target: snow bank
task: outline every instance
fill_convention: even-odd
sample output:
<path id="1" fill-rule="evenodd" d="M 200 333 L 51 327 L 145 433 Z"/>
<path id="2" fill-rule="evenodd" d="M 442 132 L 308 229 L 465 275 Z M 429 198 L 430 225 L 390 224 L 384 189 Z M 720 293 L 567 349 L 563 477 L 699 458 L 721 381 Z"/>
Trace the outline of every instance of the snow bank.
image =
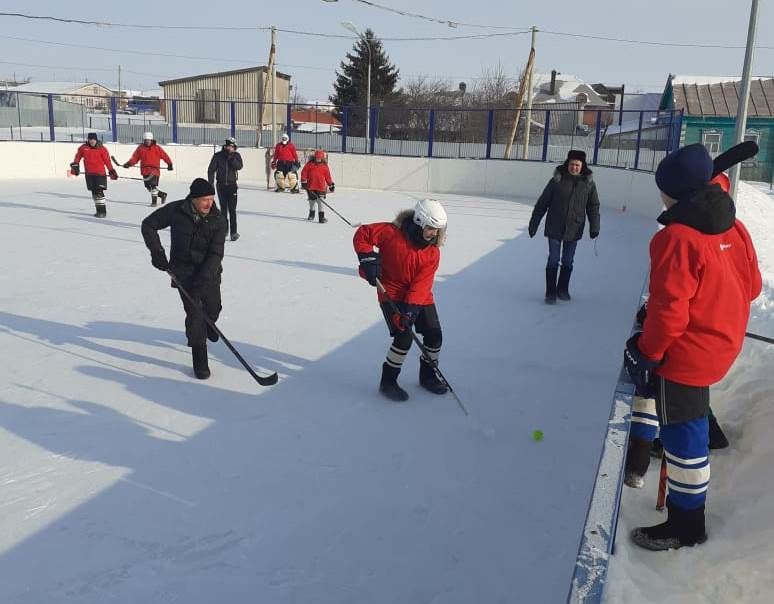
<path id="1" fill-rule="evenodd" d="M 630 544 L 627 533 L 636 526 L 660 522 L 665 516 L 655 510 L 659 463 L 652 463 L 644 491 L 625 488 L 616 551 L 610 562 L 607 601 L 618 603 L 756 603 L 771 602 L 774 586 L 774 452 L 774 357 L 769 344 L 748 340 L 739 359 L 727 377 L 712 390 L 712 406 L 731 443 L 730 449 L 712 452 L 712 481 L 708 498 L 707 517 L 708 542 L 704 546 L 660 553 L 642 550 Z M 755 243 L 764 280 L 764 291 L 753 307 L 748 331 L 774 338 L 774 242 L 771 235 L 774 222 L 774 196 L 763 186 L 741 183 L 739 191 L 737 212 L 748 228 Z"/>

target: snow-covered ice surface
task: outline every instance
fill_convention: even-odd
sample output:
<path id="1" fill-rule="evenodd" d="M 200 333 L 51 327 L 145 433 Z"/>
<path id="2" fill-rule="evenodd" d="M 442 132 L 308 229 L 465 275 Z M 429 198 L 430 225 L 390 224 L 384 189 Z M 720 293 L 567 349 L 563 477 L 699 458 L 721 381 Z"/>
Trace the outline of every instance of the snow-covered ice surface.
<path id="1" fill-rule="evenodd" d="M 164 275 L 152 268 L 137 225 L 150 210 L 140 182 L 110 182 L 107 219 L 92 218 L 93 205 L 80 180 L 5 181 L 0 202 L 3 269 L 0 273 L 0 345 L 3 377 L 0 392 L 0 603 L 203 602 L 383 603 L 560 602 L 566 598 L 621 362 L 621 352 L 642 287 L 653 220 L 604 210 L 597 256 L 587 238 L 579 245 L 570 304 L 543 305 L 546 240 L 525 235 L 532 203 L 451 196 L 445 198 L 450 218 L 449 242 L 443 250 L 436 295 L 444 329 L 443 370 L 472 413 L 466 418 L 450 396 L 438 397 L 418 388 L 416 352 L 412 352 L 400 380 L 412 397 L 405 405 L 386 402 L 375 389 L 388 341 L 373 289 L 355 275 L 352 230 L 332 213 L 328 224 L 307 223 L 305 196 L 280 195 L 244 184 L 239 197 L 239 242 L 227 244 L 222 289 L 225 307 L 218 325 L 257 370 L 280 370 L 280 383 L 271 389 L 258 387 L 222 343 L 210 344 L 212 378 L 202 383 L 192 377 L 180 301 Z M 328 200 L 354 222 L 391 220 L 397 211 L 414 203 L 410 196 L 392 192 L 337 190 Z M 184 186 L 172 183 L 169 200 L 184 196 Z M 546 433 L 541 443 L 530 438 L 536 428 Z M 731 436 L 741 446 L 738 427 L 731 423 Z"/>
<path id="2" fill-rule="evenodd" d="M 611 559 L 608 578 L 607 601 L 611 603 L 710 604 L 767 604 L 774 601 L 774 441 L 774 357 L 771 345 L 747 339 L 741 355 L 725 379 L 711 390 L 712 407 L 730 441 L 730 448 L 711 452 L 712 479 L 707 501 L 707 543 L 699 547 L 669 552 L 648 552 L 630 544 L 628 534 L 633 527 L 661 523 L 666 515 L 655 510 L 659 463 L 651 463 L 644 490 L 624 489 L 615 555 Z M 755 245 L 764 282 L 763 293 L 753 305 L 748 331 L 774 338 L 774 196 L 767 185 L 741 183 L 737 200 L 738 215 L 748 228 Z"/>

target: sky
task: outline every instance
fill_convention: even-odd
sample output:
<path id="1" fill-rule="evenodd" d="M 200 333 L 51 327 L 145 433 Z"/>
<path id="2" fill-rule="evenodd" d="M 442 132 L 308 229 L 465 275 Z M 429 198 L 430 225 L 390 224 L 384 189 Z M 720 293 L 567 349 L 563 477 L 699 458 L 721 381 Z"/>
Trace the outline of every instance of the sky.
<path id="1" fill-rule="evenodd" d="M 537 25 L 536 67 L 539 72 L 559 71 L 592 83 L 626 84 L 627 91 L 661 91 L 669 73 L 712 75 L 741 75 L 744 49 L 662 47 L 553 35 L 548 31 L 653 41 L 745 46 L 751 2 L 658 0 L 637 4 L 619 0 L 529 2 L 428 0 L 380 0 L 383 5 L 443 20 L 521 30 Z M 345 37 L 312 36 L 278 32 L 277 61 L 279 71 L 290 74 L 298 93 L 310 101 L 325 101 L 331 93 L 336 69 L 355 39 L 340 23 L 351 20 L 360 30 L 370 27 L 380 38 L 433 37 L 503 33 L 501 29 L 446 25 L 387 12 L 357 0 L 298 0 L 294 3 L 234 0 L 222 4 L 197 0 L 159 2 L 139 0 L 128 3 L 67 3 L 50 1 L 4 0 L 1 11 L 105 22 L 169 26 L 266 26 Z M 267 64 L 271 34 L 258 30 L 203 30 L 135 29 L 35 21 L 0 15 L 0 78 L 31 77 L 33 81 L 96 81 L 117 88 L 118 65 L 122 65 L 122 88 L 156 89 L 160 80 Z M 472 86 L 485 68 L 500 64 L 514 78 L 526 62 L 530 43 L 530 34 L 479 39 L 414 41 L 384 40 L 385 50 L 399 69 L 403 82 L 420 73 L 449 80 L 454 89 L 461 80 Z M 774 32 L 764 24 L 774 23 L 774 2 L 762 1 L 759 8 L 757 44 L 772 48 L 756 50 L 753 72 L 761 76 L 774 74 Z M 283 14 L 284 6 L 294 9 Z"/>

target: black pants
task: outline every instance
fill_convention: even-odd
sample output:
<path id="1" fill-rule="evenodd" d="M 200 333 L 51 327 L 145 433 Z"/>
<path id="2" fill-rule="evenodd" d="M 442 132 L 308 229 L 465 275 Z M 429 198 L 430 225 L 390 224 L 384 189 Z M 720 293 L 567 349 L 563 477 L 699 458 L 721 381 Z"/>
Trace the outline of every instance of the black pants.
<path id="1" fill-rule="evenodd" d="M 204 314 L 214 322 L 218 319 L 221 309 L 221 293 L 219 284 L 215 284 L 207 288 L 196 304 L 193 304 L 179 291 L 186 315 L 185 326 L 188 346 L 193 347 L 206 344 L 207 330 L 207 325 L 204 318 Z M 192 283 L 188 279 L 183 285 L 190 294 Z"/>
<path id="2" fill-rule="evenodd" d="M 225 185 L 218 183 L 216 187 L 222 214 L 230 226 L 230 235 L 237 233 L 237 215 L 236 211 L 237 205 L 237 192 L 238 188 L 236 184 Z"/>
<path id="3" fill-rule="evenodd" d="M 159 183 L 159 175 L 148 175 L 143 177 L 144 183 L 145 188 L 150 192 L 157 190 Z"/>
<path id="4" fill-rule="evenodd" d="M 295 166 L 295 162 L 287 160 L 279 160 L 276 164 L 276 170 L 281 171 L 285 177 L 288 173 L 296 171 Z"/>
<path id="5" fill-rule="evenodd" d="M 104 175 L 95 175 L 85 174 L 85 180 L 87 189 L 92 193 L 92 196 L 95 201 L 104 199 L 104 192 L 107 188 L 107 177 Z"/>
<path id="6" fill-rule="evenodd" d="M 435 303 L 430 305 L 420 306 L 418 314 L 414 324 L 414 330 L 423 336 L 423 344 L 433 360 L 437 361 L 442 343 L 442 332 Z M 410 328 L 401 332 L 394 327 L 391 319 L 394 312 L 388 303 L 382 302 L 381 308 L 387 322 L 390 334 L 394 339 L 387 356 L 387 363 L 395 368 L 400 369 L 404 359 L 413 342 L 412 334 Z"/>

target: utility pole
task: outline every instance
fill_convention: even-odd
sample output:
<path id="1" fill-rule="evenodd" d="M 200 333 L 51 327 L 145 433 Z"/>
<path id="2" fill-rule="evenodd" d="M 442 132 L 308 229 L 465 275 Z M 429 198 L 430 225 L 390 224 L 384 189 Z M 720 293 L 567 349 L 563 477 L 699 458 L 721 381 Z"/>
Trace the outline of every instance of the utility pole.
<path id="1" fill-rule="evenodd" d="M 272 105 L 271 109 L 272 129 L 272 147 L 276 146 L 277 142 L 276 119 L 276 27 L 272 25 L 271 30 L 272 39 L 271 46 L 271 54 L 274 58 L 271 67 L 271 99 Z"/>
<path id="2" fill-rule="evenodd" d="M 733 145 L 743 142 L 745 136 L 751 77 L 751 70 L 754 52 L 755 37 L 757 21 L 758 0 L 752 0 L 742 78 L 740 95 L 736 120 Z M 730 170 L 730 196 L 735 200 L 740 171 L 740 164 L 736 164 Z"/>
<path id="3" fill-rule="evenodd" d="M 528 151 L 530 138 L 531 118 L 532 109 L 534 58 L 527 75 L 528 80 L 527 99 L 526 127 L 525 132 L 524 145 L 522 159 L 528 159 Z M 531 28 L 531 56 L 534 56 L 535 52 L 537 27 L 533 26 Z"/>

